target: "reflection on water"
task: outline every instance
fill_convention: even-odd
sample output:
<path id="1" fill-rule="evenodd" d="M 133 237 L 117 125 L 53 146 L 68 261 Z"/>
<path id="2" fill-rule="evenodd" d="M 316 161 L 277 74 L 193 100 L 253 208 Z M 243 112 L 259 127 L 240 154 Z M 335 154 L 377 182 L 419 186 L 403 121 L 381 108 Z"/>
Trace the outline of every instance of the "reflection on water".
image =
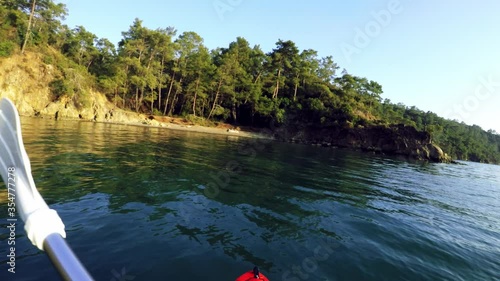
<path id="1" fill-rule="evenodd" d="M 59 212 L 65 223 L 69 242 L 97 280 L 109 280 L 113 278 L 112 270 L 119 271 L 124 268 L 137 280 L 163 280 L 167 276 L 174 280 L 233 279 L 256 264 L 273 280 L 489 280 L 499 272 L 497 262 L 500 251 L 500 167 L 468 163 L 463 166 L 414 163 L 351 151 L 255 141 L 247 139 L 133 126 L 23 118 L 23 135 L 37 186 L 48 203 Z M 47 258 L 33 247 L 20 230 L 17 238 L 19 267 L 31 269 L 18 272 L 18 280 L 53 280 L 58 277 Z M 6 214 L 5 189 L 2 188 L 0 214 Z M 0 241 L 7 241 L 6 233 L 0 232 Z M 6 272 L 0 272 L 0 280 L 6 280 Z"/>

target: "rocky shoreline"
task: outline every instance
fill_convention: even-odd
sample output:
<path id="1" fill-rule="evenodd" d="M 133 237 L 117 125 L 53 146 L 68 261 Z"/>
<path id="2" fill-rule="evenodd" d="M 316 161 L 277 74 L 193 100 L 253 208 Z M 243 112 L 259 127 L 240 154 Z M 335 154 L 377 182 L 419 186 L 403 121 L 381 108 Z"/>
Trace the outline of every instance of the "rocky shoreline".
<path id="1" fill-rule="evenodd" d="M 428 132 L 419 132 L 414 127 L 402 125 L 392 125 L 388 126 L 378 125 L 373 126 L 352 128 L 339 127 L 335 127 L 316 129 L 312 128 L 292 129 L 279 129 L 275 136 L 277 140 L 296 143 L 328 147 L 336 147 L 356 149 L 390 155 L 399 155 L 419 160 L 442 163 L 453 163 L 452 159 L 438 146 L 432 143 L 431 137 Z"/>
<path id="2" fill-rule="evenodd" d="M 341 127 L 317 128 L 303 128 L 299 129 L 286 127 L 275 128 L 273 132 L 268 130 L 264 133 L 246 130 L 236 130 L 228 124 L 222 124 L 217 127 L 211 127 L 199 126 L 181 118 L 173 118 L 147 115 L 123 110 L 114 106 L 96 92 L 92 107 L 79 109 L 74 106 L 72 102 L 63 99 L 51 102 L 43 108 L 39 109 L 24 97 L 6 95 L 14 101 L 21 115 L 25 116 L 56 119 L 61 120 L 65 119 L 119 124 L 139 126 L 145 126 L 213 134 L 228 135 L 240 137 L 273 139 L 279 141 L 327 147 L 336 147 L 354 149 L 390 155 L 399 155 L 418 160 L 442 163 L 453 163 L 452 159 L 442 151 L 440 147 L 432 143 L 430 134 L 426 132 L 419 132 L 413 126 L 395 125 L 385 126 L 381 125 L 351 128 Z"/>
<path id="3" fill-rule="evenodd" d="M 442 163 L 453 163 L 452 159 L 438 146 L 432 143 L 430 134 L 426 132 L 419 132 L 413 126 L 395 125 L 385 126 L 381 125 L 351 128 L 341 127 L 317 128 L 303 128 L 299 129 L 286 127 L 275 128 L 271 135 L 269 130 L 265 133 L 243 130 L 236 130 L 228 124 L 222 124 L 217 127 L 207 127 L 194 124 L 181 118 L 173 118 L 147 115 L 123 110 L 112 105 L 107 100 L 103 100 L 99 103 L 95 102 L 92 108 L 77 109 L 71 102 L 62 100 L 53 102 L 38 112 L 33 106 L 28 106 L 25 99 L 14 101 L 18 107 L 20 114 L 26 116 L 63 120 L 65 119 L 108 123 L 139 126 L 145 126 L 212 134 L 227 135 L 250 138 L 273 139 L 278 141 L 326 147 L 335 147 L 353 149 L 390 155 L 400 155 L 411 159 Z"/>

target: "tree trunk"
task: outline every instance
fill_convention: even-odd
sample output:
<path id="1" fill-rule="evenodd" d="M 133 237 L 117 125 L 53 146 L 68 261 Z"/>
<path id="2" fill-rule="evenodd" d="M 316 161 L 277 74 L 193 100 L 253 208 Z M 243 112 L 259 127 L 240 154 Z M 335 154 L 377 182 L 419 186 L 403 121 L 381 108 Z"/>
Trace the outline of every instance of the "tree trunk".
<path id="1" fill-rule="evenodd" d="M 294 91 L 293 101 L 296 101 L 297 91 L 298 93 L 298 87 L 300 83 L 300 78 L 299 80 L 300 74 L 297 74 L 296 79 L 296 81 Z"/>
<path id="2" fill-rule="evenodd" d="M 259 72 L 254 82 L 255 85 L 261 76 L 261 72 Z"/>
<path id="3" fill-rule="evenodd" d="M 296 101 L 296 97 L 298 88 L 298 83 L 296 83 L 295 86 L 294 92 L 293 101 Z"/>
<path id="4" fill-rule="evenodd" d="M 207 119 L 211 119 L 210 118 L 212 115 L 216 105 L 217 100 L 219 95 L 220 89 L 222 85 L 222 79 L 220 79 L 216 93 L 213 104 L 208 117 Z"/>
<path id="5" fill-rule="evenodd" d="M 278 95 L 279 89 L 279 82 L 281 74 L 281 69 L 278 70 L 278 75 L 276 85 L 276 87 L 273 94 L 273 99 L 276 99 Z"/>
<path id="6" fill-rule="evenodd" d="M 181 113 L 182 115 L 183 111 L 185 104 L 186 106 L 187 100 L 185 96 L 184 94 L 184 98 L 182 104 L 181 102 L 181 106 L 179 112 L 180 113 Z"/>
<path id="7" fill-rule="evenodd" d="M 139 89 L 140 88 L 136 87 L 135 102 L 135 111 L 138 112 L 139 95 Z"/>
<path id="8" fill-rule="evenodd" d="M 140 92 L 141 93 L 139 97 L 139 106 L 140 108 L 143 102 L 144 96 L 144 88 L 142 88 Z"/>
<path id="9" fill-rule="evenodd" d="M 159 76 L 158 95 L 158 109 L 161 113 L 161 107 L 162 103 L 161 102 L 161 94 L 162 84 L 161 80 L 163 73 L 164 57 L 162 57 L 161 64 L 160 72 Z"/>
<path id="10" fill-rule="evenodd" d="M 193 104 L 193 115 L 196 116 L 196 104 L 197 94 L 199 86 L 200 78 L 198 78 L 196 82 L 196 86 L 194 95 Z"/>
<path id="11" fill-rule="evenodd" d="M 179 95 L 179 87 L 177 87 L 177 89 L 175 91 L 174 98 L 172 100 L 172 104 L 170 105 L 170 109 L 168 111 L 170 116 L 172 114 L 174 106 L 177 101 L 176 100 Z M 179 85 L 182 85 L 182 78 L 183 80 L 182 76 L 180 80 L 179 78 Z"/>
<path id="12" fill-rule="evenodd" d="M 204 99 L 202 106 L 201 112 L 201 116 L 204 117 L 204 113 L 206 112 L 207 101 L 205 100 Z"/>
<path id="13" fill-rule="evenodd" d="M 126 104 L 126 93 L 124 90 L 123 95 L 122 107 L 125 108 Z"/>
<path id="14" fill-rule="evenodd" d="M 125 110 L 126 102 L 126 95 L 129 90 L 129 87 L 128 80 L 126 77 L 125 80 L 123 82 L 123 97 L 122 106 Z M 127 65 L 125 69 L 125 75 L 127 78 L 129 70 L 129 66 Z M 129 57 L 130 59 L 130 56 Z"/>
<path id="15" fill-rule="evenodd" d="M 236 124 L 237 124 L 237 117 L 236 106 L 236 102 L 233 102 L 231 113 L 233 119 L 233 123 Z"/>
<path id="16" fill-rule="evenodd" d="M 170 116 L 173 112 L 174 104 L 175 106 L 176 99 L 178 96 L 179 92 L 179 88 L 177 88 L 177 89 L 172 100 L 171 107 L 170 107 L 168 115 Z M 179 82 L 181 84 L 183 79 L 181 78 Z"/>
<path id="17" fill-rule="evenodd" d="M 93 60 L 92 60 L 87 64 L 86 68 L 88 72 L 89 71 L 91 64 L 92 66 Z"/>
<path id="18" fill-rule="evenodd" d="M 154 115 L 154 100 L 152 96 L 151 101 L 151 115 Z M 152 88 L 150 89 L 152 94 L 154 94 L 154 89 Z"/>
<path id="19" fill-rule="evenodd" d="M 172 74 L 171 82 L 170 83 L 169 88 L 166 99 L 165 103 L 164 114 L 165 115 L 166 115 L 169 99 L 173 86 L 175 77 L 175 70 Z"/>
<path id="20" fill-rule="evenodd" d="M 34 14 L 34 12 L 36 4 L 36 0 L 33 0 L 32 7 L 30 15 L 27 29 L 21 52 L 23 54 L 26 47 L 27 43 L 29 39 L 29 36 L 31 32 L 31 27 L 32 21 Z"/>

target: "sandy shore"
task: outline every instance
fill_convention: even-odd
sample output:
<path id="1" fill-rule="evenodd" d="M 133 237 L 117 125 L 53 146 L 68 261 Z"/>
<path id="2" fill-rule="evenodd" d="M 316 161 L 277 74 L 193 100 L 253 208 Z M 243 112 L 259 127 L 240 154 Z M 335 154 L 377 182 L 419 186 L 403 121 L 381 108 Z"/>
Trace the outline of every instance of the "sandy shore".
<path id="1" fill-rule="evenodd" d="M 234 129 L 233 125 L 221 123 L 216 127 L 208 127 L 194 124 L 182 118 L 162 117 L 154 117 L 154 119 L 148 118 L 144 118 L 145 115 L 139 114 L 137 119 L 133 118 L 131 120 L 123 121 L 110 120 L 94 121 L 85 120 L 84 122 L 90 122 L 135 126 L 157 128 L 184 131 L 232 136 L 249 138 L 268 139 L 274 139 L 270 132 L 266 133 L 257 131 L 253 129 L 241 128 Z M 76 120 L 71 118 L 61 118 L 61 121 L 66 120 Z"/>
<path id="2" fill-rule="evenodd" d="M 273 137 L 267 134 L 242 130 L 233 130 L 228 128 L 218 127 L 208 127 L 196 125 L 187 125 L 171 123 L 162 123 L 158 124 L 138 124 L 138 125 L 150 127 L 162 128 L 174 130 L 178 130 L 194 132 L 225 135 L 246 137 L 249 138 L 272 139 Z M 128 125 L 134 125 L 133 123 Z"/>
<path id="3" fill-rule="evenodd" d="M 226 123 L 216 122 L 207 122 L 215 125 L 214 127 L 198 125 L 182 117 L 154 116 L 115 108 L 109 112 L 110 114 L 101 114 L 99 118 L 95 118 L 91 120 L 83 118 L 75 118 L 79 113 L 67 112 L 60 110 L 57 118 L 52 115 L 43 114 L 38 116 L 33 116 L 29 114 L 21 114 L 22 116 L 35 118 L 54 119 L 62 121 L 66 120 L 77 121 L 102 123 L 122 125 L 147 127 L 156 128 L 212 134 L 264 139 L 274 139 L 270 131 L 262 130 L 252 128 L 240 127 L 236 128 L 232 125 Z"/>

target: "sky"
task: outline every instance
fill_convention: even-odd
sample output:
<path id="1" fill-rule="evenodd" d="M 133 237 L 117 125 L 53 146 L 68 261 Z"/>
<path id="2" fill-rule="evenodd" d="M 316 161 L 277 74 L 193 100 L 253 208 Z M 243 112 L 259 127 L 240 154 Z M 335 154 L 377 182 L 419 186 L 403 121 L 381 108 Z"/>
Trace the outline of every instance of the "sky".
<path id="1" fill-rule="evenodd" d="M 264 52 L 271 52 L 279 39 L 294 41 L 300 50 L 315 49 L 322 58 L 331 55 L 342 71 L 344 68 L 351 74 L 373 80 L 382 85 L 384 91 L 383 98 L 427 111 L 432 111 L 443 117 L 481 126 L 485 130 L 492 129 L 500 133 L 500 0 L 463 1 L 399 0 L 302 1 L 278 0 L 195 0 L 173 1 L 147 0 L 59 0 L 67 6 L 69 14 L 64 22 L 71 28 L 80 25 L 101 38 L 106 38 L 116 44 L 122 39 L 121 33 L 128 30 L 135 18 L 141 19 L 144 26 L 153 29 L 171 26 L 176 28 L 179 34 L 186 31 L 193 31 L 200 34 L 208 48 L 226 47 L 239 36 L 248 40 L 251 45 L 259 45 Z"/>

